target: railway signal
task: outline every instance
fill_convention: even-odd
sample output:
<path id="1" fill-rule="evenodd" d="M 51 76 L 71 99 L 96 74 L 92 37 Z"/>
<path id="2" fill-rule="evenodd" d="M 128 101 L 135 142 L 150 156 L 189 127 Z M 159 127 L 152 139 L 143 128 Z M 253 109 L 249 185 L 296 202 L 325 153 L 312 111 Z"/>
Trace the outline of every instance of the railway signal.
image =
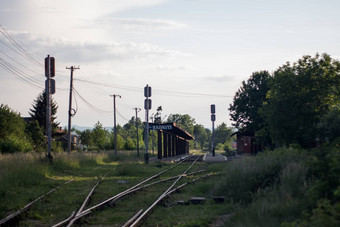
<path id="1" fill-rule="evenodd" d="M 149 159 L 148 148 L 148 141 L 149 125 L 148 121 L 149 117 L 149 111 L 151 108 L 152 104 L 151 99 L 149 99 L 151 96 L 151 88 L 149 85 L 145 85 L 147 86 L 144 89 L 144 95 L 146 98 L 144 102 L 145 116 L 146 127 L 145 134 L 145 153 L 144 160 L 145 158 L 145 163 L 148 163 Z"/>
<path id="2" fill-rule="evenodd" d="M 55 93 L 56 89 L 55 88 L 55 80 L 51 78 L 55 76 L 55 60 L 52 56 L 51 58 L 49 55 L 45 58 L 45 75 L 47 79 L 46 78 L 45 85 L 45 90 L 47 103 L 46 104 L 46 127 L 47 145 L 48 143 L 47 149 L 47 153 L 46 157 L 47 157 L 49 161 L 52 161 L 51 148 L 51 140 L 52 142 L 51 133 L 52 129 L 51 128 L 51 100 L 51 95 Z"/>
<path id="3" fill-rule="evenodd" d="M 212 129 L 212 153 L 214 157 L 215 155 L 215 146 L 214 131 L 214 122 L 216 121 L 215 110 L 215 106 L 213 103 L 211 106 L 211 113 Z"/>

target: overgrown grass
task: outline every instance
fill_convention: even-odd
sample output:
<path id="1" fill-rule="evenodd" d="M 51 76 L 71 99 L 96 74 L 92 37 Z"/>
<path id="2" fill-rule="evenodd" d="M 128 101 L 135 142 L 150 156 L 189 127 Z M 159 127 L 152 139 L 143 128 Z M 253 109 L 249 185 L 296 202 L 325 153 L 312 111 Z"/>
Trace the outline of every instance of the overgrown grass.
<path id="1" fill-rule="evenodd" d="M 279 149 L 279 150 L 268 152 L 261 154 L 256 157 L 246 157 L 232 162 L 225 168 L 220 183 L 216 185 L 215 191 L 226 196 L 229 200 L 235 204 L 235 215 L 229 220 L 228 225 L 235 226 L 279 226 L 282 222 L 294 220 L 302 216 L 302 212 L 308 208 L 308 200 L 306 194 L 310 183 L 308 179 L 307 152 L 299 150 Z"/>
<path id="2" fill-rule="evenodd" d="M 64 153 L 53 153 L 53 162 L 49 163 L 45 158 L 45 153 L 34 153 L 29 153 L 0 154 L 0 217 L 4 217 L 7 212 L 13 211 L 21 208 L 34 199 L 44 194 L 53 188 L 66 182 L 74 177 L 82 178 L 80 176 L 85 174 L 95 167 L 105 163 L 98 161 L 107 160 L 106 164 L 111 164 L 107 154 L 89 153 L 71 153 L 70 156 Z"/>

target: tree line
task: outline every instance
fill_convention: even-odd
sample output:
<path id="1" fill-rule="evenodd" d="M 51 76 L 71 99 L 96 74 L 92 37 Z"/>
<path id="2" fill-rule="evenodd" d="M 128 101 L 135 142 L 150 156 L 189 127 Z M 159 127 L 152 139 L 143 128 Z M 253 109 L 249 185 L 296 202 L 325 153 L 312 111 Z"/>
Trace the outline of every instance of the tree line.
<path id="1" fill-rule="evenodd" d="M 166 121 L 161 121 L 160 114 L 156 114 L 155 123 L 169 123 L 174 122 L 175 124 L 195 137 L 195 140 L 189 142 L 190 149 L 195 149 L 206 150 L 210 149 L 211 143 L 211 130 L 206 128 L 200 124 L 196 124 L 194 118 L 187 114 L 170 114 Z M 132 117 L 127 123 L 122 126 L 118 124 L 117 127 L 117 150 L 137 150 L 137 125 L 138 127 L 139 149 L 145 149 L 145 126 L 139 117 L 136 122 L 136 117 Z M 99 121 L 94 125 L 93 129 L 87 129 L 83 131 L 76 131 L 80 136 L 81 143 L 91 149 L 104 149 L 109 150 L 114 148 L 114 133 L 113 129 L 109 130 L 103 127 L 103 126 Z M 215 141 L 217 150 L 231 150 L 231 135 L 233 130 L 224 123 L 218 125 L 215 131 Z M 156 131 L 150 130 L 149 135 L 149 149 L 153 151 L 157 149 L 158 140 Z"/>
<path id="2" fill-rule="evenodd" d="M 0 153 L 6 153 L 36 151 L 41 152 L 46 150 L 46 125 L 46 96 L 43 91 L 33 102 L 32 107 L 29 112 L 30 118 L 25 120 L 22 118 L 20 114 L 13 110 L 8 105 L 1 104 L 0 109 Z M 170 114 L 168 118 L 164 121 L 162 117 L 162 108 L 160 105 L 153 119 L 155 123 L 165 123 L 172 122 L 195 137 L 195 141 L 190 141 L 190 149 L 204 149 L 209 150 L 211 147 L 211 130 L 206 128 L 200 124 L 196 124 L 196 120 L 187 114 Z M 76 148 L 79 150 L 112 150 L 114 146 L 114 131 L 106 128 L 98 121 L 92 128 L 83 131 L 79 131 L 72 129 L 73 133 L 76 133 L 80 139 L 83 148 Z M 139 149 L 145 149 L 144 139 L 145 131 L 144 123 L 138 118 L 132 117 L 127 123 L 122 126 L 117 124 L 117 149 L 122 150 L 137 150 L 137 125 L 138 127 Z M 67 147 L 65 134 L 67 133 L 67 128 L 62 129 L 56 119 L 56 115 L 58 107 L 56 102 L 52 99 L 52 151 L 65 151 Z M 232 128 L 228 127 L 225 123 L 218 125 L 215 131 L 216 150 L 231 150 L 231 140 Z M 157 131 L 150 131 L 149 136 L 149 149 L 156 150 L 157 140 Z"/>
<path id="3" fill-rule="evenodd" d="M 272 73 L 265 71 L 254 72 L 247 81 L 243 81 L 241 86 L 236 93 L 229 108 L 231 119 L 235 127 L 241 131 L 254 131 L 260 142 L 268 147 L 289 146 L 295 144 L 307 148 L 314 147 L 321 143 L 334 141 L 340 134 L 340 61 L 331 58 L 328 54 L 317 55 L 313 56 L 304 56 L 296 62 L 292 63 L 287 62 Z"/>

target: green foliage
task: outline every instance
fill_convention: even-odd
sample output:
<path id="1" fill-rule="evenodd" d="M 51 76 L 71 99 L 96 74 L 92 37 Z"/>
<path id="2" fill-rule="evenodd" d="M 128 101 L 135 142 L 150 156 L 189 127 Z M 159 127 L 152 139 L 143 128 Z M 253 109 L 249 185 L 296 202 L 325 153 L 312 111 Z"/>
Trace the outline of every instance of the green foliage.
<path id="1" fill-rule="evenodd" d="M 13 134 L 17 135 L 18 137 L 22 137 L 24 136 L 25 124 L 23 120 L 20 115 L 8 107 L 7 105 L 1 104 L 0 107 L 0 138 L 4 139 Z"/>
<path id="2" fill-rule="evenodd" d="M 285 148 L 274 152 L 267 152 L 254 157 L 245 157 L 239 160 L 233 162 L 226 166 L 226 167 L 221 178 L 221 183 L 215 186 L 218 194 L 222 194 L 235 201 L 236 202 L 240 202 L 246 204 L 252 201 L 253 197 L 252 195 L 258 191 L 280 183 L 280 176 L 289 163 L 290 164 L 296 162 L 304 161 L 305 153 L 298 151 L 287 151 Z"/>
<path id="3" fill-rule="evenodd" d="M 47 93 L 43 92 L 36 98 L 38 99 L 34 100 L 33 107 L 30 111 L 29 113 L 32 119 L 33 120 L 37 120 L 39 124 L 40 128 L 42 128 L 45 135 L 46 129 L 46 109 L 47 103 L 46 94 Z M 56 115 L 58 107 L 55 101 L 52 98 L 51 109 L 51 116 L 52 128 L 52 132 L 55 133 L 60 122 L 56 122 Z"/>
<path id="4" fill-rule="evenodd" d="M 247 130 L 258 130 L 262 127 L 263 123 L 263 119 L 259 111 L 262 107 L 263 102 L 266 100 L 266 94 L 270 88 L 269 83 L 270 85 L 271 78 L 270 74 L 266 71 L 262 71 L 253 73 L 247 82 L 243 81 L 241 86 L 234 96 L 233 101 L 229 108 L 231 119 L 236 123 L 232 124 L 237 128 L 241 128 Z"/>
<path id="5" fill-rule="evenodd" d="M 27 152 L 32 150 L 32 147 L 30 143 L 26 138 L 25 131 L 25 121 L 21 118 L 19 114 L 12 110 L 6 105 L 1 104 L 0 109 L 0 153 L 10 153 L 23 151 Z"/>
<path id="6" fill-rule="evenodd" d="M 195 142 L 198 142 L 200 146 L 201 149 L 203 149 L 207 140 L 208 140 L 208 136 L 206 131 L 203 125 L 199 124 L 195 124 L 194 127 L 194 129 L 193 134 L 195 138 Z"/>
<path id="7" fill-rule="evenodd" d="M 274 80 L 268 93 L 266 103 L 264 104 L 263 111 L 266 121 L 269 126 L 271 135 L 273 139 L 281 144 L 288 145 L 292 143 L 296 143 L 306 147 L 310 147 L 312 142 L 318 137 L 317 125 L 324 116 L 334 107 L 338 105 L 340 100 L 339 95 L 340 77 L 338 76 L 340 71 L 340 64 L 338 61 L 331 59 L 329 55 L 325 54 L 321 56 L 317 54 L 315 57 L 305 56 L 297 62 L 292 64 L 287 63 L 274 72 Z"/>
<path id="8" fill-rule="evenodd" d="M 29 142 L 29 141 L 24 138 L 18 137 L 17 135 L 11 134 L 13 135 L 9 135 L 6 139 L 0 139 L 0 152 L 3 153 L 4 153 L 25 152 L 32 151 L 32 146 Z"/>
<path id="9" fill-rule="evenodd" d="M 309 174 L 310 178 L 314 180 L 312 186 L 307 190 L 310 207 L 305 213 L 304 217 L 293 222 L 284 224 L 284 226 L 300 226 L 304 227 L 311 226 L 339 226 L 340 222 L 340 181 L 339 177 L 340 173 L 340 137 L 332 143 L 324 145 L 315 152 L 312 153 L 313 157 L 309 163 L 310 169 Z"/>
<path id="10" fill-rule="evenodd" d="M 321 142 L 328 141 L 334 141 L 335 139 L 340 137 L 340 108 L 334 108 L 324 115 L 321 119 L 317 126 L 317 129 L 319 133 Z"/>
<path id="11" fill-rule="evenodd" d="M 185 114 L 184 115 L 178 114 L 170 114 L 170 115 L 167 120 L 167 122 L 173 122 L 178 126 L 182 128 L 182 129 L 186 131 L 193 136 L 194 130 L 195 119 L 190 116 L 191 115 Z"/>
<path id="12" fill-rule="evenodd" d="M 310 189 L 310 195 L 313 200 L 316 201 L 321 198 L 327 199 L 331 201 L 332 203 L 336 202 L 340 202 L 339 190 L 340 184 L 340 137 L 332 143 L 324 145 L 314 153 L 314 157 L 310 163 L 311 168 L 310 175 L 316 178 L 314 185 Z"/>
<path id="13" fill-rule="evenodd" d="M 98 121 L 94 126 L 94 129 L 92 131 L 92 137 L 94 145 L 95 145 L 100 149 L 104 149 L 104 148 L 106 141 L 106 130 L 104 129 L 102 124 Z"/>
<path id="14" fill-rule="evenodd" d="M 92 135 L 91 130 L 87 129 L 83 131 L 80 134 L 81 143 L 84 145 L 88 146 L 92 146 L 94 143 L 93 144 L 93 139 Z"/>
<path id="15" fill-rule="evenodd" d="M 30 141 L 34 147 L 34 150 L 40 152 L 45 150 L 46 139 L 45 139 L 43 131 L 36 120 L 31 120 L 26 126 L 26 127 L 25 131 Z"/>
<path id="16" fill-rule="evenodd" d="M 232 133 L 232 128 L 227 127 L 227 126 L 223 121 L 221 124 L 217 126 L 214 133 L 215 137 L 215 143 L 217 144 L 219 143 L 224 144 L 228 142 L 232 143 L 231 142 L 231 137 L 230 137 L 233 132 Z"/>

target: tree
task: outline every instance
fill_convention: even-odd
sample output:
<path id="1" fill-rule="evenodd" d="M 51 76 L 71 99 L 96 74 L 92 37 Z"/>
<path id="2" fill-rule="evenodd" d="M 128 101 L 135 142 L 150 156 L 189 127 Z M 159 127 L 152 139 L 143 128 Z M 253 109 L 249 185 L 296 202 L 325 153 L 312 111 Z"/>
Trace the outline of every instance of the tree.
<path id="1" fill-rule="evenodd" d="M 2 139 L 6 139 L 9 135 L 13 134 L 19 137 L 24 137 L 25 135 L 24 130 L 25 132 L 25 123 L 21 117 L 19 113 L 17 113 L 7 106 L 8 105 L 1 104 L 0 107 L 0 138 Z"/>
<path id="2" fill-rule="evenodd" d="M 288 145 L 294 143 L 300 144 L 305 147 L 309 147 L 313 144 L 320 133 L 317 126 L 322 118 L 331 110 L 335 108 L 339 108 L 340 76 L 340 64 L 338 61 L 331 59 L 329 55 L 325 54 L 321 55 L 316 54 L 316 57 L 306 56 L 291 65 L 289 62 L 284 65 L 274 72 L 274 79 L 270 90 L 267 95 L 267 99 L 263 107 L 263 114 L 269 126 L 271 136 L 277 143 Z"/>
<path id="3" fill-rule="evenodd" d="M 340 137 L 340 108 L 335 108 L 327 113 L 320 121 L 317 126 L 319 134 L 320 134 L 321 138 L 319 138 L 322 142 L 329 141 L 331 142 L 335 140 Z"/>
<path id="4" fill-rule="evenodd" d="M 102 124 L 98 121 L 94 126 L 94 129 L 92 131 L 92 137 L 94 145 L 95 145 L 100 149 L 104 149 L 106 141 L 106 134 L 105 129 L 104 129 Z"/>
<path id="5" fill-rule="evenodd" d="M 22 151 L 28 151 L 32 150 L 32 147 L 26 136 L 25 131 L 25 122 L 21 117 L 19 113 L 17 113 L 11 109 L 6 105 L 1 104 L 0 107 L 0 153 L 10 153 Z"/>
<path id="6" fill-rule="evenodd" d="M 207 138 L 207 133 L 203 125 L 199 124 L 195 124 L 194 127 L 193 134 L 195 138 L 195 141 L 199 143 L 201 149 L 203 149 L 206 142 L 207 142 L 208 136 Z"/>
<path id="7" fill-rule="evenodd" d="M 38 99 L 34 100 L 33 107 L 34 108 L 30 109 L 29 114 L 31 116 L 32 120 L 37 120 L 39 124 L 39 125 L 43 130 L 45 135 L 46 133 L 46 109 L 47 103 L 46 94 L 47 93 L 43 92 L 36 98 Z M 60 122 L 56 122 L 56 115 L 58 107 L 55 101 L 54 102 L 52 98 L 51 107 L 51 116 L 52 128 L 52 132 L 55 133 Z"/>
<path id="8" fill-rule="evenodd" d="M 167 120 L 167 122 L 173 122 L 184 130 L 193 135 L 194 129 L 195 119 L 190 116 L 191 115 L 185 114 L 184 115 L 178 114 L 170 114 L 170 115 Z"/>
<path id="9" fill-rule="evenodd" d="M 215 144 L 222 143 L 220 144 L 224 144 L 232 139 L 229 137 L 231 136 L 232 132 L 232 129 L 227 127 L 227 126 L 224 122 L 222 123 L 216 127 L 214 134 L 215 134 Z"/>
<path id="10" fill-rule="evenodd" d="M 93 140 L 92 133 L 90 129 L 85 129 L 87 130 L 82 131 L 80 134 L 81 143 L 84 145 L 89 146 L 93 145 Z"/>
<path id="11" fill-rule="evenodd" d="M 43 130 L 39 125 L 38 121 L 36 120 L 32 120 L 28 123 L 27 123 L 25 131 L 34 148 L 35 151 L 39 151 L 41 152 L 45 150 L 46 145 L 46 141 Z"/>
<path id="12" fill-rule="evenodd" d="M 161 114 L 162 110 L 162 106 L 159 106 L 157 109 L 157 111 L 154 117 L 154 123 L 158 123 L 158 124 L 162 123 L 162 119 Z"/>
<path id="13" fill-rule="evenodd" d="M 267 71 L 254 72 L 247 81 L 248 82 L 243 81 L 241 86 L 234 96 L 233 101 L 229 108 L 231 120 L 236 122 L 232 124 L 237 128 L 240 128 L 244 130 L 254 131 L 258 130 L 262 128 L 263 118 L 259 111 L 262 107 L 263 102 L 266 100 L 266 95 L 270 88 L 271 76 Z"/>

